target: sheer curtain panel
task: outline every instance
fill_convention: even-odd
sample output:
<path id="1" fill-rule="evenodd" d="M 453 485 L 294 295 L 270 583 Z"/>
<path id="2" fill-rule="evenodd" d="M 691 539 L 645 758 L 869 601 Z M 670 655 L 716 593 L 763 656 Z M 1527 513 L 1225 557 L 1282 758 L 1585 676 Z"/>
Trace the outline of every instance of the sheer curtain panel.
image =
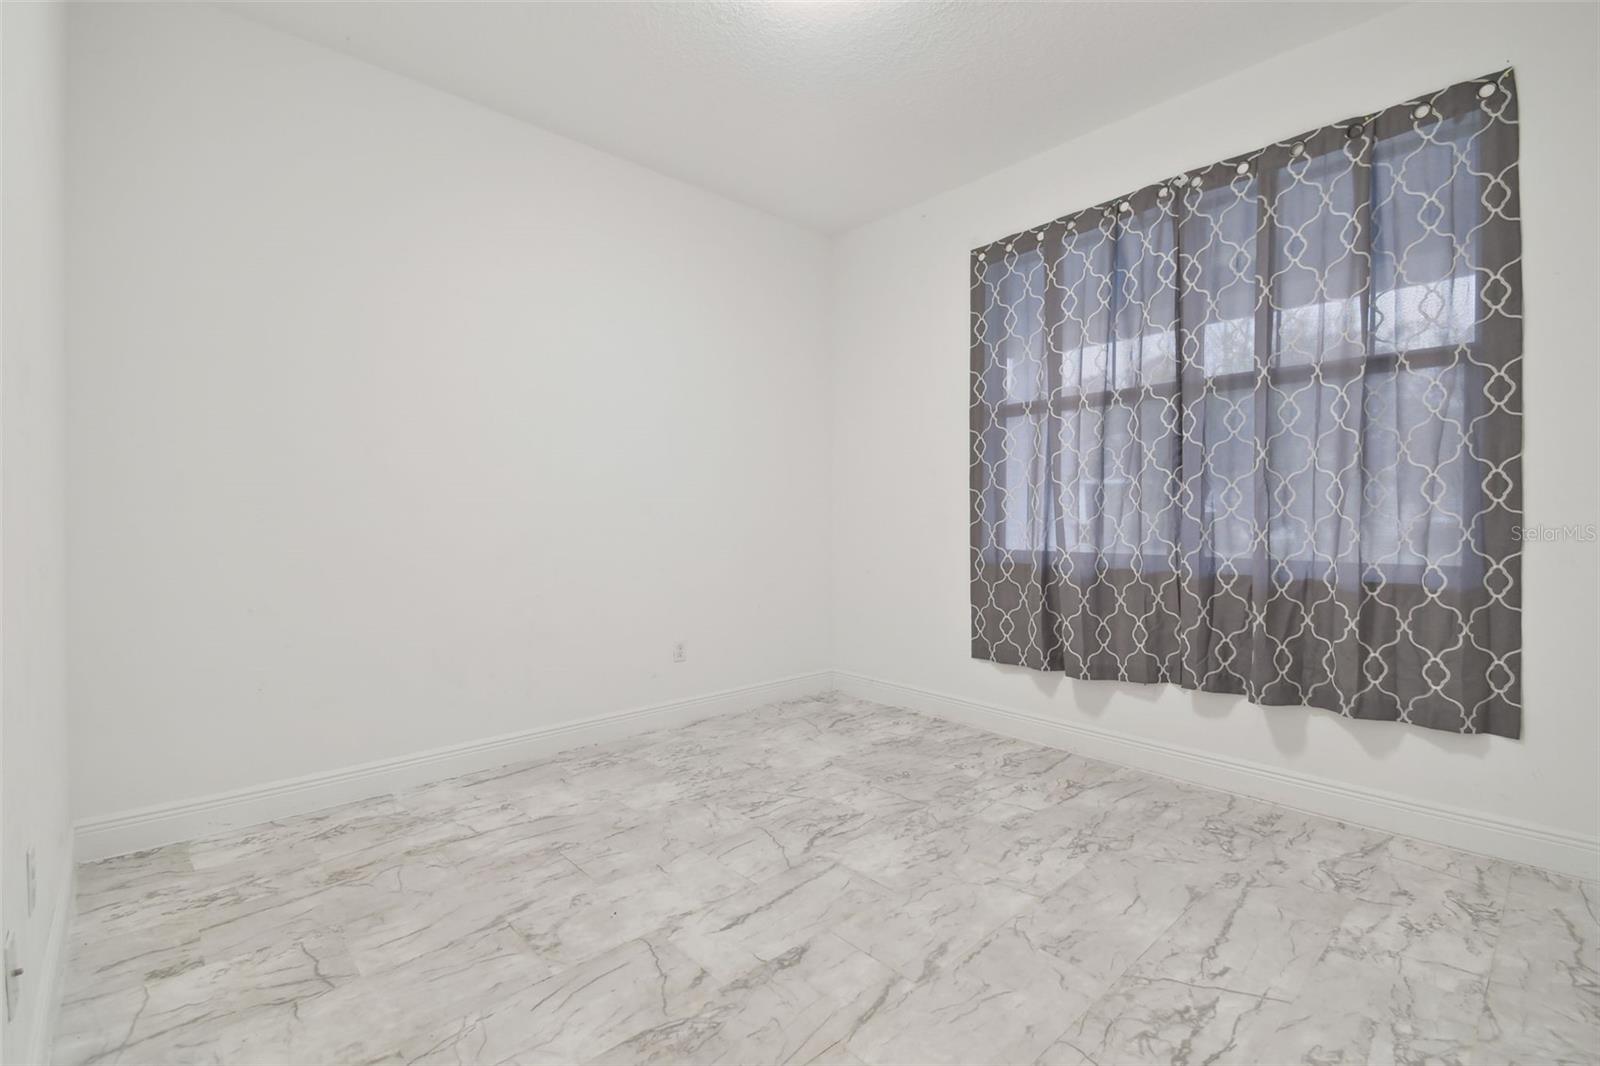
<path id="1" fill-rule="evenodd" d="M 1521 291 L 1516 82 L 1509 69 L 1183 174 L 976 249 L 972 254 L 971 537 L 973 656 L 1088 679 L 1160 683 L 1445 730 L 1520 735 Z"/>

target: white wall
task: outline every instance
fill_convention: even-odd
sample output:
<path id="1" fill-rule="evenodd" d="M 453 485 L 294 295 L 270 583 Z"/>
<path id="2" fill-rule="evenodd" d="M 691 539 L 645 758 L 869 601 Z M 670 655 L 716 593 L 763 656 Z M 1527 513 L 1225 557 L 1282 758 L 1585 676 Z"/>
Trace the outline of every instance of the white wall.
<path id="1" fill-rule="evenodd" d="M 843 236 L 835 253 L 833 662 L 843 670 L 917 689 L 935 705 L 939 694 L 1016 711 L 1110 735 L 1100 746 L 1157 768 L 1340 809 L 1350 789 L 1392 793 L 1402 808 L 1390 826 L 1417 826 L 1473 848 L 1511 850 L 1544 832 L 1542 857 L 1591 863 L 1600 826 L 1600 715 L 1597 711 L 1596 596 L 1600 546 L 1576 543 L 1529 544 L 1525 556 L 1525 732 L 1521 741 L 1451 735 L 1297 709 L 1269 709 L 1174 688 L 1074 681 L 970 660 L 968 589 L 968 250 L 982 243 L 1207 162 L 1514 63 L 1521 95 L 1526 310 L 1526 500 L 1528 521 L 1553 525 L 1597 522 L 1596 326 L 1597 14 L 1594 6 L 1419 4 L 1289 52 Z M 1288 788 L 1278 770 L 1332 784 Z M 1243 776 L 1220 764 L 1240 759 L 1268 770 Z M 1416 821 L 1420 808 L 1449 808 L 1432 821 Z M 1359 808 L 1379 820 L 1388 817 L 1381 805 Z"/>
<path id="2" fill-rule="evenodd" d="M 823 238 L 439 92 L 202 6 L 76 7 L 69 21 L 69 596 L 74 809 L 82 819 L 821 669 L 827 645 L 826 243 Z M 669 661 L 676 639 L 688 641 L 688 662 Z"/>
<path id="3" fill-rule="evenodd" d="M 1528 5 L 1408 7 L 1234 75 L 849 234 L 829 250 L 823 239 L 522 124 L 208 8 L 126 5 L 75 8 L 70 19 L 68 537 L 74 809 L 81 820 L 833 666 L 890 697 L 947 696 L 1062 724 L 1128 760 L 1236 787 L 1386 819 L 1383 804 L 1341 808 L 1350 795 L 1392 797 L 1396 824 L 1468 846 L 1523 838 L 1590 857 L 1599 824 L 1595 545 L 1539 542 L 1526 548 L 1525 738 L 1460 737 L 1163 688 L 1078 682 L 969 660 L 967 591 L 967 251 L 976 244 L 1188 168 L 1514 62 L 1523 98 L 1528 521 L 1551 525 L 1597 521 L 1594 329 L 1596 124 L 1595 9 Z M 689 640 L 689 663 L 668 662 L 675 639 Z"/>
<path id="4" fill-rule="evenodd" d="M 4 929 L 16 936 L 22 974 L 18 1016 L 5 1026 L 2 1061 L 39 1062 L 70 898 L 72 842 L 67 799 L 67 730 L 63 674 L 62 205 L 61 9 L 53 5 L 0 3 L 0 261 L 0 648 L 0 838 L 0 906 Z M 29 911 L 24 858 L 30 848 L 36 854 L 36 904 Z"/>

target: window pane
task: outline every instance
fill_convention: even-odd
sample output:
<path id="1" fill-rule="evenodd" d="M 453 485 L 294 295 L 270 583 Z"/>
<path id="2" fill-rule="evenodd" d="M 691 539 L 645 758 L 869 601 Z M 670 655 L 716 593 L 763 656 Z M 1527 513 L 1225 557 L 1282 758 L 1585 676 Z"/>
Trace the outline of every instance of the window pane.
<path id="1" fill-rule="evenodd" d="M 1047 390 L 1045 354 L 1046 350 L 1044 307 L 1046 281 L 1043 260 L 1035 251 L 1011 256 L 988 266 L 982 275 L 987 292 L 983 328 L 983 337 L 990 363 L 998 372 L 1006 402 L 1026 402 L 1042 396 Z"/>
<path id="2" fill-rule="evenodd" d="M 1375 350 L 1389 353 L 1456 345 L 1473 341 L 1476 333 L 1476 277 L 1472 264 L 1479 258 L 1475 248 L 1482 207 L 1478 182 L 1460 178 L 1476 170 L 1476 135 L 1483 124 L 1483 113 L 1475 109 L 1457 118 L 1441 119 L 1381 140 L 1374 149 L 1372 178 L 1373 192 L 1372 288 L 1374 292 L 1373 327 Z"/>
<path id="3" fill-rule="evenodd" d="M 1445 367 L 1398 371 L 1370 376 L 1365 385 L 1364 482 L 1361 533 L 1362 564 L 1373 566 L 1457 566 L 1470 560 L 1471 528 L 1463 516 L 1477 512 L 1479 504 L 1465 495 L 1476 490 L 1476 479 L 1467 477 L 1470 460 L 1462 427 L 1466 424 L 1467 365 Z"/>
<path id="4" fill-rule="evenodd" d="M 1048 494 L 1053 488 L 1044 475 L 1045 439 L 1045 416 L 1037 414 L 1025 414 L 1006 418 L 1005 423 L 1003 475 L 1000 488 L 1001 546 L 1008 551 L 1042 551 L 1051 545 L 1048 535 Z"/>
<path id="5" fill-rule="evenodd" d="M 1190 444 L 1201 452 L 1203 462 L 1190 479 L 1200 526 L 1198 553 L 1202 570 L 1208 570 L 1216 560 L 1242 560 L 1251 553 L 1259 537 L 1256 516 L 1258 459 L 1255 432 L 1255 390 L 1250 385 L 1220 391 L 1208 386 L 1195 409 L 1188 412 Z"/>

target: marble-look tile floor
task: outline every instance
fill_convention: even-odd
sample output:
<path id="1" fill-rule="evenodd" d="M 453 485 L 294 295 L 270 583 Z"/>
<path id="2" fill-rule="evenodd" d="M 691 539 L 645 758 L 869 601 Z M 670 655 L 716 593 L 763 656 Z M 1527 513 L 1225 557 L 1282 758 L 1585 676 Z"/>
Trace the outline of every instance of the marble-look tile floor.
<path id="1" fill-rule="evenodd" d="M 578 1062 L 789 1063 L 1121 1063 L 1596 1062 L 1600 1049 L 1600 890 L 1594 885 L 1336 823 L 878 705 L 830 696 L 712 720 L 209 839 L 84 866 L 55 1056 L 62 1063 Z"/>

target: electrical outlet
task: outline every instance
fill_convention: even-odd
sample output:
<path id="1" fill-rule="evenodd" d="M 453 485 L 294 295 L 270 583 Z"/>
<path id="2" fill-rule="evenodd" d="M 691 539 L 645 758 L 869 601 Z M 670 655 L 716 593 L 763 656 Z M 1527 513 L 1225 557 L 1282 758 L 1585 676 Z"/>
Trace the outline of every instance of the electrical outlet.
<path id="1" fill-rule="evenodd" d="M 673 644 L 672 651 L 672 661 L 675 663 L 683 663 L 687 660 L 686 642 L 682 641 L 678 641 Z"/>
<path id="2" fill-rule="evenodd" d="M 25 855 L 27 913 L 31 916 L 36 908 L 37 889 L 36 852 L 34 848 L 27 848 Z"/>
<path id="3" fill-rule="evenodd" d="M 17 1013 L 17 1004 L 20 992 L 19 985 L 23 971 L 18 961 L 14 934 L 6 933 L 3 954 L 4 976 L 4 993 L 6 1016 L 8 1022 L 13 1020 Z"/>

